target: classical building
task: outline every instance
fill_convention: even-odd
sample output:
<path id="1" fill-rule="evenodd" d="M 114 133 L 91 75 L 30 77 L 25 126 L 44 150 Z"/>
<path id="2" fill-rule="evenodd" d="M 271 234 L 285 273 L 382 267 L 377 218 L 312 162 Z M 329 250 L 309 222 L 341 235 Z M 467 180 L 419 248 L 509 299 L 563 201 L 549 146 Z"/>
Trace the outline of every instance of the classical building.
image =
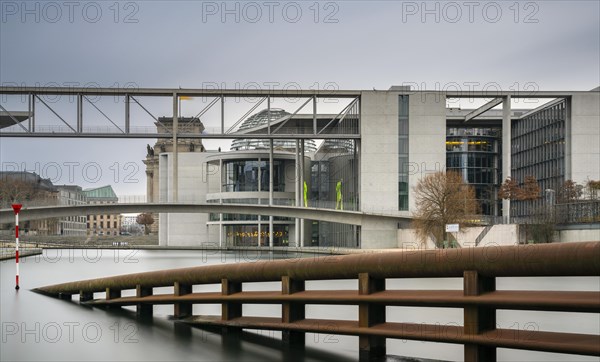
<path id="1" fill-rule="evenodd" d="M 113 236 L 119 234 L 121 227 L 121 219 L 119 214 L 112 214 L 108 215 L 87 215 L 87 234 L 95 236 Z M 87 200 L 88 204 L 104 204 L 117 203 L 119 199 L 110 185 L 100 187 L 83 190 L 83 192 Z"/>
<path id="2" fill-rule="evenodd" d="M 153 146 L 147 145 L 147 152 L 146 159 L 142 161 L 146 166 L 147 187 L 146 198 L 147 202 L 151 203 L 160 201 L 159 194 L 160 187 L 159 180 L 159 166 L 158 162 L 160 153 L 173 152 L 173 139 L 159 139 Z M 185 132 L 201 134 L 204 130 L 204 126 L 198 118 L 188 117 L 180 117 L 178 120 L 178 126 L 179 132 L 185 133 Z M 205 152 L 201 139 L 179 139 L 177 143 L 177 149 L 178 153 L 195 152 Z M 160 117 L 155 124 L 158 133 L 171 132 L 173 127 L 173 122 L 172 118 L 166 117 Z M 157 233 L 159 226 L 159 214 L 153 214 L 155 223 L 150 226 L 152 233 Z"/>

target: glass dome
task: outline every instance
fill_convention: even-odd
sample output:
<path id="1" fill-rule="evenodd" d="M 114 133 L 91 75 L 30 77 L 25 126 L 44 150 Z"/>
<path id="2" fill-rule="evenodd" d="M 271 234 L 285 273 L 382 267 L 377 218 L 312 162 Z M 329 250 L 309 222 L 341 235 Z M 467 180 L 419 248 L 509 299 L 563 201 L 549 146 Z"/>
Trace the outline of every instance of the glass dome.
<path id="1" fill-rule="evenodd" d="M 282 109 L 272 108 L 270 109 L 265 109 L 248 117 L 247 119 L 243 121 L 239 128 L 239 131 L 245 130 L 267 125 L 269 121 L 274 122 L 290 114 Z M 231 151 L 247 150 L 268 149 L 269 147 L 269 140 L 265 139 L 237 139 L 232 142 Z M 295 147 L 295 140 L 279 140 L 277 139 L 273 141 L 274 150 L 294 151 Z M 317 148 L 314 140 L 310 139 L 305 139 L 305 152 L 315 152 Z"/>

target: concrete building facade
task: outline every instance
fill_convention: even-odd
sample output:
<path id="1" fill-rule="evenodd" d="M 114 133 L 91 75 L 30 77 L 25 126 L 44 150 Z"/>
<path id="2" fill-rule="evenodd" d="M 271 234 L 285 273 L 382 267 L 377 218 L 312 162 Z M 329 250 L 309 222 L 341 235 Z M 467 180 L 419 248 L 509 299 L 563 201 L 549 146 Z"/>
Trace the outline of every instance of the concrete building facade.
<path id="1" fill-rule="evenodd" d="M 519 208 L 511 208 L 510 201 L 497 199 L 497 189 L 502 181 L 510 176 L 520 179 L 530 174 L 538 179 L 543 189 L 552 189 L 568 179 L 583 184 L 590 180 L 600 180 L 600 91 L 538 92 L 538 108 L 517 108 L 514 99 L 526 97 L 516 92 L 499 92 L 495 94 L 470 92 L 413 91 L 405 87 L 393 87 L 386 91 L 357 91 L 358 102 L 355 123 L 344 123 L 349 128 L 337 139 L 319 139 L 319 134 L 314 133 L 315 149 L 304 153 L 301 139 L 297 147 L 275 150 L 268 140 L 258 141 L 245 132 L 253 147 L 238 147 L 226 152 L 181 153 L 178 157 L 178 194 L 180 200 L 206 202 L 252 202 L 268 204 L 276 200 L 306 207 L 340 208 L 340 203 L 345 209 L 410 217 L 417 207 L 413 188 L 428 174 L 449 169 L 459 170 L 467 181 L 474 183 L 480 190 L 478 197 L 486 202 L 485 212 L 495 223 L 509 223 Z M 268 217 L 264 220 L 267 228 L 263 235 L 263 219 L 256 216 L 172 215 L 160 221 L 160 242 L 164 245 L 198 245 L 204 243 L 227 245 L 230 239 L 250 237 L 243 245 L 274 245 L 263 239 L 270 237 L 268 225 L 286 225 L 287 245 L 320 245 L 371 248 L 395 248 L 401 242 L 398 222 L 370 220 L 355 228 L 313 223 L 309 220 L 279 220 L 274 224 Z M 249 190 L 238 189 L 227 180 L 228 165 L 256 170 L 256 175 L 265 171 L 270 159 L 290 165 L 294 170 L 293 182 L 286 182 L 284 189 L 266 192 L 258 186 Z M 166 151 L 157 155 L 159 180 L 158 193 L 161 200 L 171 200 L 173 193 L 173 153 Z M 483 105 L 475 109 L 460 109 L 447 106 L 449 98 L 482 98 Z M 306 134 L 302 115 L 295 115 L 294 124 Z M 336 153 L 332 145 L 349 144 L 344 152 Z M 343 164 L 342 171 L 328 171 Z M 307 191 L 306 203 L 303 188 L 306 181 Z M 294 146 L 294 137 L 285 141 Z M 246 144 L 236 139 L 237 146 Z M 325 118 L 315 114 L 314 119 Z"/>

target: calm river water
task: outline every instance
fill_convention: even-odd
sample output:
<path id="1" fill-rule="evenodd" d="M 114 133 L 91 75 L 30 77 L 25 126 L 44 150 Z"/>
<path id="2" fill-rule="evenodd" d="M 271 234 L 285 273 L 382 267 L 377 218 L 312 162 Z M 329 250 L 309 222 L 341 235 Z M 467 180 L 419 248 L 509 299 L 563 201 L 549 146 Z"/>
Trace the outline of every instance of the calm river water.
<path id="1" fill-rule="evenodd" d="M 295 255 L 223 253 L 212 251 L 63 250 L 46 250 L 43 255 L 21 259 L 21 291 L 14 291 L 14 261 L 0 262 L 0 281 L 1 361 L 277 361 L 285 360 L 320 361 L 353 361 L 358 359 L 358 337 L 317 334 L 307 334 L 306 341 L 307 348 L 303 351 L 288 350 L 280 344 L 280 332 L 258 331 L 243 333 L 241 337 L 225 336 L 211 332 L 179 325 L 168 319 L 173 306 L 156 306 L 152 320 L 142 321 L 135 319 L 134 308 L 124 308 L 119 311 L 109 311 L 81 306 L 76 301 L 68 302 L 33 293 L 30 289 L 55 283 L 114 275 L 181 267 L 271 259 L 300 256 Z M 542 312 L 518 312 L 498 311 L 498 323 L 501 328 L 535 329 L 600 334 L 600 316 L 593 314 Z M 388 340 L 388 360 L 393 361 L 399 356 L 407 356 L 456 361 L 462 360 L 462 345 L 395 340 Z M 507 279 L 499 278 L 497 282 L 498 289 L 600 290 L 600 278 L 565 278 L 560 281 L 544 278 Z M 454 324 L 461 325 L 463 321 L 462 310 L 439 308 L 388 307 L 388 320 L 394 322 Z M 499 349 L 499 360 L 514 361 L 600 361 L 596 357 L 577 356 Z M 462 289 L 462 279 L 390 280 L 386 286 L 390 289 Z M 358 308 L 353 306 L 331 306 L 307 305 L 307 318 L 342 319 L 356 319 Z M 307 289 L 356 289 L 356 281 L 320 281 L 307 283 Z M 244 307 L 243 314 L 248 315 L 279 317 L 280 307 L 251 305 Z M 244 284 L 244 290 L 280 290 L 280 283 Z M 194 305 L 194 314 L 220 314 L 220 305 Z M 193 291 L 219 291 L 221 286 L 195 286 Z M 303 255 L 302 257 L 320 257 L 324 256 Z"/>

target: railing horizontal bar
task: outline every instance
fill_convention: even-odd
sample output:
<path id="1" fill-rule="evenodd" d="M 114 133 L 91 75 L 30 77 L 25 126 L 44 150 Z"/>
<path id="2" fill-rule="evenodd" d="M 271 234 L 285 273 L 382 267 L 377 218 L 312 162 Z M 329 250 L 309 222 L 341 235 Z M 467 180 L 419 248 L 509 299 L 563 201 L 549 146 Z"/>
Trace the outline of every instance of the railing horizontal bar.
<path id="1" fill-rule="evenodd" d="M 333 290 L 320 291 L 304 291 L 285 295 L 278 291 L 256 291 L 242 292 L 229 295 L 223 295 L 219 292 L 193 293 L 181 296 L 170 294 L 153 295 L 144 297 L 125 297 L 109 300 L 99 299 L 85 303 L 94 306 L 116 305 L 120 306 L 135 305 L 140 303 L 153 304 L 166 304 L 183 303 L 206 304 L 212 303 L 235 302 L 254 304 L 264 303 L 269 304 L 279 304 L 285 302 L 294 302 L 308 304 L 356 305 L 362 303 L 384 304 L 390 306 L 454 307 L 459 308 L 472 305 L 479 305 L 493 307 L 500 309 L 525 310 L 561 311 L 600 313 L 600 292 L 548 291 L 496 291 L 476 296 L 464 296 L 462 290 L 388 290 L 360 296 L 356 290 Z"/>
<path id="2" fill-rule="evenodd" d="M 318 319 L 306 319 L 290 323 L 282 323 L 280 318 L 262 317 L 241 317 L 230 320 L 224 321 L 215 316 L 194 316 L 181 320 L 187 324 L 197 326 L 220 326 L 252 329 L 285 330 L 344 335 L 366 335 L 390 338 L 450 343 L 491 345 L 500 348 L 510 348 L 585 355 L 600 355 L 600 346 L 597 335 L 546 332 L 505 329 L 497 329 L 477 335 L 464 335 L 463 327 L 454 325 L 399 323 L 384 323 L 375 325 L 371 327 L 359 327 L 357 321 L 349 321 Z"/>
<path id="3" fill-rule="evenodd" d="M 577 243 L 533 244 L 529 245 L 432 250 L 406 251 L 321 257 L 193 267 L 116 276 L 59 284 L 37 288 L 38 292 L 54 295 L 59 293 L 74 294 L 81 292 L 99 292 L 108 287 L 120 290 L 135 289 L 138 284 L 142 287 L 158 287 L 171 286 L 175 282 L 190 285 L 219 283 L 223 278 L 235 282 L 256 282 L 279 281 L 283 274 L 297 280 L 319 280 L 356 279 L 359 273 L 367 273 L 374 278 L 393 278 L 462 277 L 464 269 L 476 271 L 481 275 L 490 277 L 551 276 L 600 276 L 600 242 L 581 242 Z"/>

